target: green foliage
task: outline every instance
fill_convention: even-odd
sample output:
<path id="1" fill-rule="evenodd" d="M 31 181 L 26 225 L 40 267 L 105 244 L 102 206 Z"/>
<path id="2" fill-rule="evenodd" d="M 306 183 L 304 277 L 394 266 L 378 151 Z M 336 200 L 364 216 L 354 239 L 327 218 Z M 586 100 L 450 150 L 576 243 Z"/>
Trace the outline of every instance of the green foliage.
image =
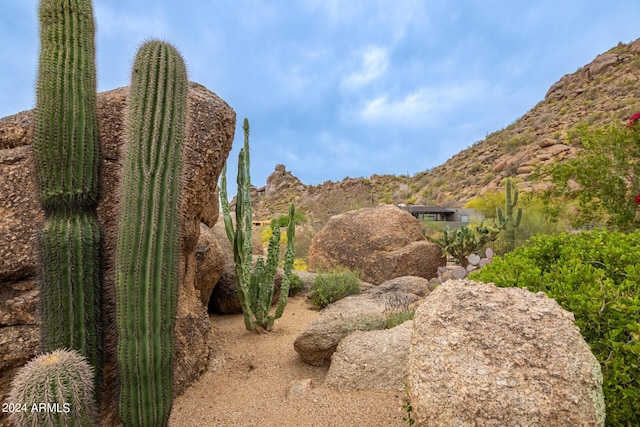
<path id="1" fill-rule="evenodd" d="M 505 287 L 525 287 L 534 292 L 542 291 L 555 300 L 565 309 L 574 313 L 577 325 L 601 365 L 604 379 L 603 389 L 606 403 L 607 425 L 614 426 L 638 425 L 640 410 L 640 295 L 640 231 L 629 234 L 596 230 L 577 234 L 563 234 L 533 237 L 528 245 L 520 247 L 493 262 L 469 277 Z"/>
<path id="2" fill-rule="evenodd" d="M 499 223 L 504 228 L 504 238 L 507 243 L 507 248 L 509 251 L 514 249 L 515 245 L 515 234 L 522 217 L 522 210 L 520 207 L 515 214 L 513 208 L 517 205 L 519 193 L 519 191 L 516 187 L 512 192 L 512 183 L 510 179 L 506 179 L 505 200 L 505 209 L 506 215 L 503 215 L 502 207 L 498 207 L 496 215 Z"/>
<path id="3" fill-rule="evenodd" d="M 339 268 L 330 272 L 318 274 L 315 278 L 309 292 L 309 297 L 313 305 L 321 309 L 334 302 L 346 296 L 360 293 L 361 280 L 359 274 L 344 268 Z"/>
<path id="4" fill-rule="evenodd" d="M 75 426 L 93 426 L 98 425 L 97 406 L 93 398 L 93 370 L 87 360 L 75 350 L 57 350 L 39 355 L 20 369 L 12 382 L 7 403 L 13 406 L 10 411 L 10 419 L 16 426 L 56 426 L 60 427 Z"/>
<path id="5" fill-rule="evenodd" d="M 101 371 L 100 343 L 101 331 L 100 309 L 101 297 L 100 251 L 101 239 L 96 210 L 98 197 L 100 153 L 97 124 L 95 51 L 95 27 L 91 0 L 41 0 L 39 5 L 40 41 L 33 150 L 38 193 L 45 215 L 45 223 L 38 242 L 40 287 L 39 309 L 43 320 L 40 324 L 40 347 L 43 352 L 64 348 L 76 349 L 89 360 L 98 375 Z"/>
<path id="6" fill-rule="evenodd" d="M 406 414 L 401 420 L 409 426 L 414 425 L 416 421 L 412 415 L 413 411 L 413 407 L 411 401 L 408 389 L 408 385 L 405 385 L 405 396 L 404 401 L 402 407 Z"/>
<path id="7" fill-rule="evenodd" d="M 445 256 L 449 255 L 455 258 L 465 268 L 468 263 L 468 256 L 477 252 L 489 243 L 496 240 L 501 230 L 499 228 L 491 226 L 485 226 L 481 224 L 473 230 L 465 226 L 453 230 L 449 229 L 444 230 L 442 238 L 435 238 L 424 236 L 429 240 L 439 245 Z"/>
<path id="8" fill-rule="evenodd" d="M 304 287 L 304 282 L 297 274 L 293 273 L 290 276 L 289 292 L 289 296 L 295 295 L 297 292 L 301 291 Z"/>
<path id="9" fill-rule="evenodd" d="M 519 246 L 518 244 L 537 234 L 555 234 L 566 230 L 566 206 L 563 204 L 557 205 L 552 203 L 548 200 L 531 193 L 520 194 L 519 202 L 522 206 L 523 212 L 518 228 L 518 234 L 514 246 Z M 499 191 L 488 191 L 483 196 L 473 199 L 465 204 L 464 208 L 473 208 L 485 215 L 486 219 L 494 219 L 497 221 L 496 215 L 499 206 L 505 206 L 506 198 L 505 192 Z M 509 246 L 505 239 L 504 232 L 500 234 L 494 245 L 498 253 L 508 252 L 505 249 Z"/>
<path id="10" fill-rule="evenodd" d="M 173 377 L 174 330 L 178 295 L 180 234 L 180 203 L 182 187 L 182 159 L 187 112 L 187 76 L 185 64 L 179 52 L 169 44 L 153 40 L 145 43 L 139 48 L 133 65 L 126 120 L 126 143 L 123 164 L 122 192 L 115 265 L 118 338 L 118 362 L 120 377 L 120 415 L 125 426 L 154 426 L 167 425 L 173 399 L 172 383 Z"/>
<path id="11" fill-rule="evenodd" d="M 252 269 L 252 222 L 249 139 L 249 121 L 245 118 L 243 123 L 244 137 L 244 147 L 239 151 L 238 162 L 236 213 L 236 222 L 235 229 L 231 216 L 227 193 L 226 176 L 226 164 L 223 170 L 220 186 L 220 196 L 226 232 L 233 248 L 236 277 L 236 285 L 244 319 L 246 329 L 250 331 L 263 332 L 270 331 L 276 319 L 281 317 L 288 300 L 294 259 L 294 247 L 296 216 L 294 205 L 290 205 L 287 221 L 278 219 L 272 224 L 267 259 L 259 258 L 254 269 Z M 280 253 L 280 225 L 286 223 L 287 238 L 284 265 L 284 277 L 280 290 L 280 294 L 275 313 L 269 314 L 275 291 L 275 274 L 279 263 Z M 298 215 L 298 221 L 302 216 Z"/>
<path id="12" fill-rule="evenodd" d="M 415 313 L 415 308 L 410 308 L 406 307 L 399 310 L 394 310 L 386 313 L 385 321 L 385 325 L 386 329 L 390 329 L 396 326 L 400 325 L 409 320 L 413 320 Z"/>
<path id="13" fill-rule="evenodd" d="M 470 208 L 482 213 L 487 218 L 495 217 L 498 207 L 504 206 L 506 198 L 504 192 L 494 190 L 492 191 L 487 191 L 483 196 L 475 198 L 467 202 L 464 206 L 464 208 Z"/>
<path id="14" fill-rule="evenodd" d="M 640 128 L 637 124 L 630 128 L 616 123 L 605 128 L 595 128 L 584 125 L 578 126 L 569 136 L 582 150 L 576 158 L 563 161 L 543 170 L 540 175 L 547 176 L 552 185 L 545 195 L 548 200 L 577 200 L 578 211 L 571 222 L 574 227 L 596 224 L 602 224 L 620 231 L 630 231 L 640 226 L 640 217 L 634 200 L 640 191 L 640 164 L 637 160 L 640 156 Z"/>
<path id="15" fill-rule="evenodd" d="M 276 227 L 283 228 L 288 226 L 290 219 L 289 215 L 283 215 L 276 218 L 271 221 L 271 228 Z M 300 225 L 306 223 L 307 219 L 303 214 L 299 212 L 295 212 L 293 220 L 295 225 Z"/>

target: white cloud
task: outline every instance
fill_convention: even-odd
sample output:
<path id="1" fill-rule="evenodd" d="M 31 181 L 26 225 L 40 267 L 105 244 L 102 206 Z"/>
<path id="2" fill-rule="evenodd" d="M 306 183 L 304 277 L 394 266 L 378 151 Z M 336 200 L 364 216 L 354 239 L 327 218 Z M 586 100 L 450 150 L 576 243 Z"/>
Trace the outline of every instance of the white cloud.
<path id="1" fill-rule="evenodd" d="M 126 37 L 135 36 L 139 44 L 143 40 L 152 37 L 161 37 L 166 35 L 169 25 L 161 7 L 154 7 L 152 11 L 146 14 L 140 15 L 136 15 L 128 13 L 121 9 L 116 9 L 101 2 L 94 6 L 98 31 L 109 36 Z"/>
<path id="2" fill-rule="evenodd" d="M 342 85 L 349 88 L 356 88 L 371 82 L 382 76 L 388 68 L 389 62 L 389 54 L 387 48 L 375 46 L 368 46 L 362 53 L 358 70 L 348 75 L 342 79 Z"/>
<path id="3" fill-rule="evenodd" d="M 384 122 L 389 122 L 408 125 L 412 124 L 422 124 L 433 121 L 444 114 L 451 111 L 460 106 L 478 99 L 484 91 L 484 84 L 480 81 L 469 81 L 437 87 L 423 88 L 418 89 L 402 97 L 394 99 L 386 95 L 376 97 L 365 102 L 358 113 L 359 118 L 364 121 L 373 123 Z"/>

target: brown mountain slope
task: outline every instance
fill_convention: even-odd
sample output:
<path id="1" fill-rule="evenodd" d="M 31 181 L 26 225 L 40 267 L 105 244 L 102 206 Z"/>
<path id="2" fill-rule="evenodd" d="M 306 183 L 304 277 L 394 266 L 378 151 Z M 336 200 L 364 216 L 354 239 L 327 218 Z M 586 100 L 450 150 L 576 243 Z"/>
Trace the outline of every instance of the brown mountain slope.
<path id="1" fill-rule="evenodd" d="M 640 39 L 628 44 L 619 44 L 573 73 L 564 76 L 549 89 L 544 99 L 523 116 L 505 128 L 495 132 L 456 155 L 440 166 L 413 176 L 374 175 L 368 178 L 349 178 L 339 182 L 326 182 L 317 186 L 305 186 L 282 167 L 270 176 L 266 187 L 255 193 L 254 219 L 268 219 L 284 213 L 289 202 L 294 202 L 302 212 L 315 221 L 324 222 L 330 215 L 361 207 L 375 205 L 380 202 L 397 203 L 438 204 L 448 206 L 459 206 L 491 189 L 497 188 L 505 177 L 515 178 L 520 188 L 525 191 L 535 190 L 535 185 L 530 182 L 531 173 L 542 166 L 576 155 L 576 148 L 568 141 L 567 132 L 580 123 L 603 125 L 613 122 L 623 122 L 640 110 Z"/>

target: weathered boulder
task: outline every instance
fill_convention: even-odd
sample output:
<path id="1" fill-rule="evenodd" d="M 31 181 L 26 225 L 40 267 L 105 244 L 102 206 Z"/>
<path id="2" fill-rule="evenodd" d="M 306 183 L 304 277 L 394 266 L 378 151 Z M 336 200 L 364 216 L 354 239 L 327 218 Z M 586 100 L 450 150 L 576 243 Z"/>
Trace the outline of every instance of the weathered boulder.
<path id="1" fill-rule="evenodd" d="M 378 286 L 371 287 L 360 294 L 345 297 L 325 307 L 316 319 L 310 323 L 294 342 L 294 348 L 304 362 L 319 366 L 329 363 L 333 354 L 341 340 L 353 332 L 359 330 L 380 329 L 384 327 L 386 314 L 412 308 L 424 297 L 430 293 L 428 280 L 420 277 L 393 279 Z"/>
<path id="2" fill-rule="evenodd" d="M 0 346 L 0 401 L 6 393 L 10 380 L 18 367 L 36 354 L 38 336 L 35 309 L 37 299 L 36 274 L 36 237 L 43 224 L 43 215 L 36 196 L 31 141 L 33 130 L 33 110 L 0 119 L 0 318 L 0 340 L 20 344 Z M 235 112 L 219 97 L 202 86 L 192 83 L 189 88 L 187 137 L 185 150 L 184 187 L 182 202 L 183 234 L 180 258 L 180 290 L 176 328 L 176 352 L 174 378 L 174 393 L 179 394 L 206 369 L 212 341 L 212 331 L 207 312 L 196 290 L 196 249 L 202 221 L 211 225 L 216 222 L 218 213 L 216 185 L 221 170 L 230 150 L 235 131 Z M 123 145 L 124 117 L 128 88 L 121 88 L 98 94 L 98 112 L 102 159 L 101 168 L 101 196 L 98 212 L 104 242 L 105 344 L 105 401 L 103 417 L 109 425 L 117 424 L 117 416 L 110 409 L 115 407 L 118 382 L 115 361 L 114 261 Z"/>
<path id="3" fill-rule="evenodd" d="M 208 309 L 210 313 L 227 314 L 238 314 L 243 312 L 237 295 L 235 266 L 233 250 L 227 236 L 224 224 L 221 218 L 212 229 L 212 239 L 216 241 L 221 250 L 221 258 L 223 265 L 219 278 L 214 284 L 208 302 Z M 263 256 L 264 250 L 258 234 L 255 231 L 252 235 L 252 252 L 255 261 L 258 256 Z M 276 286 L 280 285 L 282 278 L 281 273 L 276 279 Z"/>
<path id="4" fill-rule="evenodd" d="M 413 328 L 412 321 L 407 321 L 402 324 L 390 329 L 366 331 L 355 331 L 342 340 L 331 357 L 331 364 L 325 379 L 325 385 L 338 390 L 404 390 L 407 374 L 407 364 L 409 356 Z"/>
<path id="5" fill-rule="evenodd" d="M 349 212 L 331 217 L 325 227 L 312 238 L 308 254 L 308 266 L 310 271 L 314 271 L 342 266 L 363 271 L 363 280 L 377 285 L 389 279 L 402 276 L 417 276 L 427 278 L 435 277 L 438 266 L 445 266 L 445 260 L 438 245 L 425 240 L 419 220 L 407 212 L 393 205 L 382 205 L 375 208 L 367 208 Z"/>
<path id="6" fill-rule="evenodd" d="M 294 176 L 288 171 L 286 169 L 285 165 L 279 164 L 275 166 L 275 170 L 267 177 L 265 191 L 265 195 L 270 195 L 294 186 L 298 186 L 302 184 L 299 179 Z"/>
<path id="7" fill-rule="evenodd" d="M 204 306 L 208 306 L 213 288 L 220 279 L 228 261 L 226 248 L 223 244 L 227 238 L 218 233 L 220 227 L 209 228 L 205 223 L 200 223 L 200 234 L 196 248 L 196 281 L 195 286 L 199 293 L 200 299 Z"/>
<path id="8" fill-rule="evenodd" d="M 553 300 L 542 293 L 535 294 L 521 288 L 498 288 L 491 284 L 451 280 L 435 289 L 416 310 L 408 368 L 409 392 L 417 424 L 427 426 L 604 426 L 604 403 L 600 366 L 574 324 L 573 314 L 565 311 Z"/>

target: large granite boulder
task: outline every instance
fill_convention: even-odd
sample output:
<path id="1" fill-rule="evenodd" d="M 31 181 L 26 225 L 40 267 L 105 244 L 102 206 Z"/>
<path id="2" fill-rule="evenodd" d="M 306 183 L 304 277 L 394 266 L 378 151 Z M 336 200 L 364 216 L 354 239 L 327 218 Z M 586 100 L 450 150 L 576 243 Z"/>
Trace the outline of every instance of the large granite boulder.
<path id="1" fill-rule="evenodd" d="M 325 227 L 312 238 L 308 254 L 308 267 L 310 271 L 326 270 L 339 266 L 362 271 L 364 281 L 377 285 L 389 279 L 402 276 L 417 276 L 427 278 L 435 277 L 439 266 L 444 266 L 446 261 L 437 245 L 427 241 L 423 235 L 420 221 L 407 212 L 393 205 L 381 205 L 375 208 L 367 208 L 349 212 L 331 217 Z"/>
<path id="2" fill-rule="evenodd" d="M 214 226 L 212 229 L 204 223 L 200 223 L 200 234 L 196 250 L 196 261 L 197 265 L 196 272 L 196 289 L 198 290 L 200 299 L 204 306 L 208 306 L 212 291 L 214 287 L 222 275 L 228 261 L 227 256 L 227 251 L 222 237 L 226 240 L 226 235 L 222 236 L 216 231 L 221 227 Z"/>
<path id="3" fill-rule="evenodd" d="M 390 390 L 403 391 L 406 385 L 407 369 L 413 327 L 411 321 L 407 321 L 390 329 L 363 331 L 356 331 L 341 340 L 331 358 L 331 363 L 325 379 L 325 385 L 338 390 Z"/>
<path id="4" fill-rule="evenodd" d="M 499 288 L 494 285 L 461 280 L 446 282 L 435 289 L 416 310 L 408 367 L 409 392 L 417 424 L 421 426 L 604 426 L 605 410 L 600 366 L 574 324 L 574 316 L 542 293 L 534 294 L 523 288 Z"/>
<path id="5" fill-rule="evenodd" d="M 36 237 L 43 224 L 43 214 L 36 195 L 31 142 L 33 130 L 33 110 L 0 119 L 0 400 L 4 401 L 10 381 L 17 369 L 36 354 L 38 337 L 35 311 L 37 298 L 36 273 Z M 176 328 L 176 353 L 174 377 L 174 393 L 179 394 L 206 369 L 212 342 L 212 331 L 207 312 L 196 289 L 196 250 L 202 221 L 211 226 L 217 221 L 218 207 L 216 187 L 219 175 L 230 150 L 235 131 L 235 112 L 219 97 L 202 86 L 190 83 L 188 105 L 189 110 L 184 173 L 184 189 L 182 202 L 183 234 L 180 263 L 180 290 Z M 101 193 L 98 214 L 104 240 L 105 295 L 104 320 L 106 324 L 105 351 L 105 401 L 103 417 L 110 426 L 117 423 L 117 416 L 110 409 L 115 407 L 118 380 L 115 368 L 114 263 L 124 127 L 123 119 L 129 88 L 120 88 L 97 95 L 102 158 Z"/>
<path id="6" fill-rule="evenodd" d="M 384 328 L 386 315 L 390 313 L 413 309 L 420 300 L 430 293 L 429 281 L 420 277 L 403 277 L 390 280 L 378 286 L 371 287 L 359 294 L 345 297 L 325 307 L 316 319 L 310 323 L 294 342 L 294 348 L 304 362 L 317 366 L 328 364 L 337 347 L 344 338 L 356 331 L 361 330 L 380 329 Z"/>

